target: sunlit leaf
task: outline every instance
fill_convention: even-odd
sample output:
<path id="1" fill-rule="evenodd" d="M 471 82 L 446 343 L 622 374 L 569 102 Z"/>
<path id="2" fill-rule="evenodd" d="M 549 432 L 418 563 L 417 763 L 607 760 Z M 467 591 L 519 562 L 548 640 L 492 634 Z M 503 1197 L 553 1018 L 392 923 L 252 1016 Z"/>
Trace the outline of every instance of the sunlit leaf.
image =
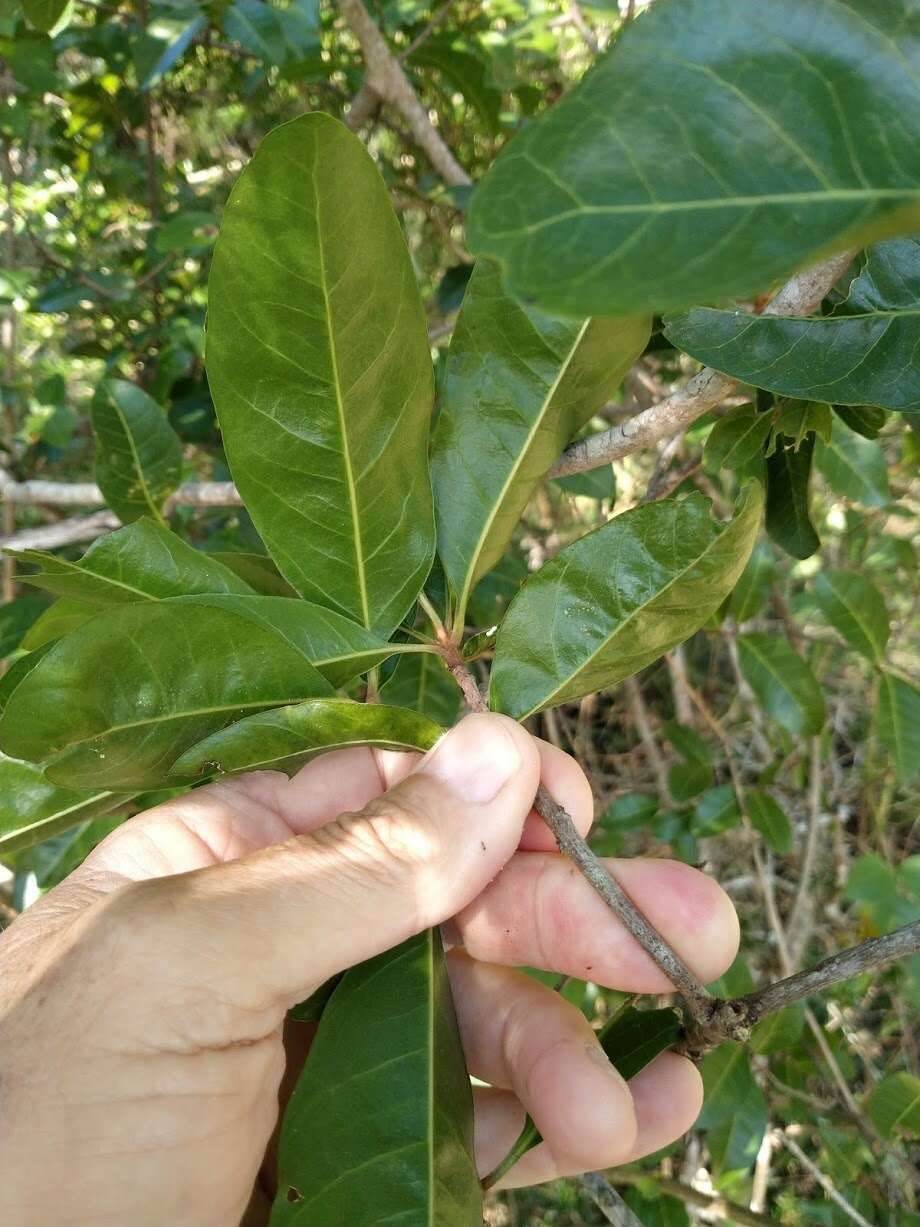
<path id="1" fill-rule="evenodd" d="M 441 408 L 432 457 L 439 555 L 459 602 L 458 620 L 463 616 L 473 584 L 501 558 L 534 488 L 571 438 L 611 396 L 631 364 L 644 348 L 650 331 L 649 317 L 627 317 L 616 320 L 562 320 L 525 309 L 502 291 L 497 264 L 481 259 L 473 272 L 451 341 Z"/>
<path id="2" fill-rule="evenodd" d="M 678 308 L 762 290 L 818 252 L 917 227 L 920 217 L 920 167 L 914 155 L 920 135 L 920 14 L 911 0 L 808 0 L 668 0 L 636 19 L 564 100 L 521 131 L 493 165 L 472 200 L 467 234 L 472 251 L 500 258 L 510 292 L 524 300 L 570 314 L 609 314 Z"/>
<path id="3" fill-rule="evenodd" d="M 258 530 L 285 578 L 306 598 L 385 634 L 397 626 L 417 595 L 430 568 L 434 539 L 427 447 L 433 383 L 425 317 L 405 243 L 378 170 L 359 139 L 327 114 L 309 113 L 269 133 L 232 191 L 223 218 L 210 274 L 207 355 L 208 375 L 232 472 Z"/>
<path id="4" fill-rule="evenodd" d="M 92 403 L 91 418 L 96 444 L 96 478 L 106 502 L 125 524 L 147 515 L 162 522 L 161 510 L 165 501 L 181 482 L 182 450 L 180 440 L 171 427 L 163 410 L 140 388 L 123 380 L 107 380 L 99 385 Z"/>
<path id="5" fill-rule="evenodd" d="M 226 773 L 271 768 L 292 773 L 316 754 L 343 747 L 374 746 L 389 749 L 431 749 L 444 729 L 424 716 L 405 708 L 335 699 L 322 699 L 278 708 L 248 717 L 219 731 L 190 748 L 174 764 L 171 775 L 190 777 L 206 772 Z"/>
<path id="6" fill-rule="evenodd" d="M 725 599 L 744 568 L 760 525 L 762 490 L 755 482 L 747 487 L 732 521 L 720 524 L 710 517 L 708 501 L 697 494 L 638 507 L 619 516 L 561 551 L 523 585 L 500 627 L 492 676 L 491 701 L 494 708 L 521 719 L 542 709 L 597 691 L 633 674 L 696 631 Z"/>

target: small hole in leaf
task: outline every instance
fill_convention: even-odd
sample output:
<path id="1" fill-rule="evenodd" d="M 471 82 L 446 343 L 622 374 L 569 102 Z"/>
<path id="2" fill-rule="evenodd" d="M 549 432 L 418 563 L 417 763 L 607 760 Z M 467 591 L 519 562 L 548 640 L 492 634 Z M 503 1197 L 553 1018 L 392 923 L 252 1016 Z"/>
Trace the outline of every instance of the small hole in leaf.
<path id="1" fill-rule="evenodd" d="M 295 1203 L 303 1200 L 303 1194 L 298 1189 L 293 1186 L 289 1186 L 286 1196 L 286 1200 L 290 1203 Z"/>

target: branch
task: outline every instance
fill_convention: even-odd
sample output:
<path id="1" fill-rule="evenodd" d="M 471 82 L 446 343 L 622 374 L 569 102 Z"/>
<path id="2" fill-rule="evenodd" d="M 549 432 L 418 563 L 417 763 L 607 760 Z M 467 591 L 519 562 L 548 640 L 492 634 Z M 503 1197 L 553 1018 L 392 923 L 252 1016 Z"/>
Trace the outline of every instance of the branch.
<path id="1" fill-rule="evenodd" d="M 579 1178 L 578 1182 L 592 1199 L 607 1221 L 617 1227 L 643 1227 L 641 1222 L 619 1194 L 599 1172 L 587 1173 Z"/>
<path id="2" fill-rule="evenodd" d="M 872 1227 L 868 1220 L 840 1194 L 833 1183 L 803 1151 L 793 1139 L 786 1132 L 778 1130 L 774 1135 L 775 1139 L 788 1149 L 809 1174 L 814 1178 L 829 1198 L 836 1203 L 845 1214 L 860 1227 Z"/>
<path id="3" fill-rule="evenodd" d="M 360 43 L 366 66 L 366 88 L 399 111 L 407 122 L 415 140 L 446 183 L 451 186 L 469 186 L 472 182 L 432 123 L 400 64 L 367 11 L 362 0 L 339 0 L 339 6 L 343 16 Z M 362 117 L 373 110 L 373 103 L 362 88 L 355 101 L 361 100 Z M 349 126 L 356 128 L 361 120 L 349 117 Z"/>
<path id="4" fill-rule="evenodd" d="M 10 504 L 30 506 L 93 507 L 105 507 L 105 501 L 97 484 L 90 482 L 69 483 L 43 480 L 16 481 L 0 467 L 0 501 Z M 179 487 L 168 501 L 170 506 L 231 506 L 242 505 L 242 500 L 233 482 L 189 482 Z"/>
<path id="5" fill-rule="evenodd" d="M 563 476 L 586 471 L 625 457 L 684 430 L 707 411 L 720 403 L 736 386 L 738 381 L 709 367 L 704 367 L 681 389 L 620 425 L 571 444 L 548 473 L 550 477 Z M 848 251 L 832 257 L 796 275 L 780 289 L 762 313 L 768 315 L 807 315 L 814 311 L 851 262 L 854 252 Z"/>
<path id="6" fill-rule="evenodd" d="M 656 1173 L 624 1170 L 613 1173 L 613 1184 L 635 1185 L 653 1181 L 659 1193 L 677 1198 L 690 1205 L 706 1211 L 705 1220 L 726 1221 L 748 1227 L 777 1227 L 775 1220 L 766 1215 L 729 1200 L 718 1194 L 709 1194 L 677 1180 L 660 1176 Z"/>
<path id="7" fill-rule="evenodd" d="M 0 536 L 0 548 L 10 550 L 42 549 L 49 550 L 80 542 L 90 541 L 120 526 L 118 518 L 111 511 L 100 511 L 87 516 L 74 517 L 36 528 Z"/>
<path id="8" fill-rule="evenodd" d="M 552 831 L 561 853 L 569 858 L 628 931 L 635 938 L 684 998 L 690 1013 L 697 1026 L 707 1025 L 718 1002 L 714 1001 L 703 984 L 679 957 L 640 911 L 581 836 L 568 812 L 553 799 L 541 784 L 534 799 L 534 807 Z M 442 638 L 443 654 L 448 668 L 460 686 L 468 704 L 473 711 L 486 712 L 488 708 L 473 676 L 454 645 Z"/>
<path id="9" fill-rule="evenodd" d="M 892 962 L 920 951 L 920 921 L 916 921 L 881 937 L 872 938 L 822 961 L 812 967 L 738 999 L 735 1004 L 743 1007 L 748 1018 L 752 1023 L 793 1003 L 871 970 L 879 969 Z"/>

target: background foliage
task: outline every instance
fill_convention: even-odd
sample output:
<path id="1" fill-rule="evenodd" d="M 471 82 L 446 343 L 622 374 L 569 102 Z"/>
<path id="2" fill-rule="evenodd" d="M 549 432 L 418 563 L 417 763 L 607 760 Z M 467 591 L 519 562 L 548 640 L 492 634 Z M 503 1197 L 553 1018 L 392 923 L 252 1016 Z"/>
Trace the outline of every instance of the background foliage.
<path id="1" fill-rule="evenodd" d="M 885 346 L 896 364 L 916 341 L 917 241 L 903 238 L 875 247 L 847 301 L 832 295 L 824 318 L 806 323 L 751 316 L 724 302 L 657 320 L 643 357 L 609 390 L 599 427 L 624 420 L 661 399 L 703 360 L 751 383 L 674 440 L 586 473 L 541 483 L 526 506 L 510 552 L 488 555 L 472 578 L 467 623 L 483 630 L 495 624 L 525 575 L 588 530 L 652 494 L 701 491 L 726 515 L 743 478 L 766 450 L 767 529 L 723 608 L 685 645 L 626 682 L 533 716 L 532 728 L 576 754 L 589 772 L 598 802 L 594 846 L 599 852 L 677 856 L 717 874 L 740 908 L 744 952 L 719 989 L 734 995 L 783 970 L 775 915 L 783 916 L 792 964 L 809 963 L 863 938 L 920 918 L 920 656 L 917 649 L 917 420 L 867 408 L 863 387 L 840 390 L 834 335 L 878 350 L 859 315 L 885 305 Z M 83 483 L 95 479 L 122 520 L 159 508 L 178 481 L 229 479 L 203 363 L 207 273 L 229 187 L 269 129 L 308 110 L 343 116 L 365 77 L 361 48 L 336 8 L 310 0 L 106 4 L 6 0 L 0 7 L 0 127 L 4 198 L 2 309 L 4 467 L 14 479 Z M 703 1059 L 707 1106 L 691 1137 L 618 1177 L 647 1227 L 727 1216 L 737 1222 L 919 1224 L 920 957 L 762 1022 L 749 1049 L 725 1044 Z M 562 95 L 634 16 L 635 5 L 548 0 L 427 3 L 395 0 L 371 11 L 455 157 L 478 182 L 510 135 L 527 127 L 538 158 L 548 130 L 529 123 Z M 381 108 L 361 128 L 402 223 L 423 295 L 446 433 L 457 380 L 444 356 L 472 263 L 465 225 L 469 188 L 445 186 L 394 109 Z M 94 818 L 108 794 L 72 794 L 25 764 L 3 760 L 0 855 L 10 871 L 3 898 L 7 913 L 61 878 L 117 820 L 164 795 L 141 792 L 117 817 Z M 170 522 L 213 560 L 205 591 L 288 591 L 243 508 L 176 505 Z M 35 568 L 28 558 L 5 563 L 0 629 L 4 698 L 23 663 L 86 613 L 59 579 L 60 602 L 19 582 Z M 380 677 L 380 697 L 446 723 L 457 714 L 460 695 L 438 659 L 408 652 Z M 600 1223 L 597 1210 L 574 1184 L 494 1197 L 487 1210 L 492 1225 Z M 655 233 L 615 283 L 633 311 L 670 252 Z M 25 849 L 3 844 L 23 813 L 67 814 L 67 832 Z M 760 289 L 781 269 L 746 266 L 742 230 L 733 278 L 715 285 L 712 298 Z M 59 522 L 66 509 L 3 503 L 5 536 Z M 502 162 L 475 209 L 470 239 L 489 252 L 489 209 L 514 165 Z M 616 994 L 575 981 L 563 990 L 600 1025 L 617 1005 Z M 670 130 L 656 144 L 653 174 L 666 183 L 685 136 Z M 917 408 L 916 370 L 907 363 L 897 385 L 901 408 Z M 582 256 L 592 251 L 592 218 L 574 217 Z M 247 551 L 246 576 L 220 560 L 229 551 Z M 812 353 L 807 387 L 788 354 Z M 793 400 L 765 414 L 764 390 Z M 58 556 L 63 564 L 83 553 L 76 535 Z M 644 64 L 639 40 L 622 91 Z M 113 525 L 101 512 L 82 541 Z M 130 640 L 134 605 L 117 614 Z M 522 256 L 519 287 L 536 274 Z M 517 182 L 536 211 L 540 192 Z M 539 686 L 520 712 L 541 708 Z M 683 306 L 701 298 L 690 281 Z M 893 296 L 893 266 L 906 273 Z M 573 403 L 572 429 L 587 425 Z"/>

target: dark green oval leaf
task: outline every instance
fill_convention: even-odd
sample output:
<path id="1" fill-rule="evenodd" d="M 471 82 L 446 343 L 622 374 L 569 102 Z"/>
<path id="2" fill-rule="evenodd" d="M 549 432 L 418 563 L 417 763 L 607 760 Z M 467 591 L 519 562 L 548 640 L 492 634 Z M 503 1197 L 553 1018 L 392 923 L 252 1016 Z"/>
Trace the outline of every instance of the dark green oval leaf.
<path id="1" fill-rule="evenodd" d="M 147 517 L 97 540 L 77 563 L 53 554 L 30 550 L 20 551 L 15 557 L 40 569 L 37 573 L 21 575 L 22 581 L 61 595 L 92 603 L 111 604 L 203 593 L 254 594 L 248 584 L 214 558 L 195 549 L 162 525 Z"/>
<path id="2" fill-rule="evenodd" d="M 807 662 L 780 636 L 757 632 L 740 635 L 737 640 L 741 668 L 744 676 L 766 713 L 792 733 L 818 734 L 824 725 L 825 707 L 821 690 Z"/>
<path id="3" fill-rule="evenodd" d="M 221 730 L 193 746 L 176 761 L 170 774 L 191 778 L 206 771 L 227 773 L 268 768 L 283 770 L 291 774 L 316 754 L 348 746 L 376 746 L 389 749 L 431 749 L 443 731 L 442 727 L 420 714 L 401 707 L 351 702 L 343 699 L 320 699 L 299 704 L 277 708 L 248 717 Z"/>
<path id="4" fill-rule="evenodd" d="M 148 515 L 162 523 L 161 511 L 165 501 L 180 483 L 182 468 L 182 447 L 163 410 L 140 387 L 122 380 L 107 380 L 99 384 L 91 406 L 91 420 L 96 443 L 96 479 L 106 502 L 125 524 Z"/>
<path id="5" fill-rule="evenodd" d="M 207 368 L 230 465 L 253 520 L 282 574 L 305 597 L 386 634 L 397 626 L 421 588 L 431 564 L 435 538 L 427 450 L 433 381 L 425 318 L 406 245 L 380 175 L 360 140 L 330 116 L 311 112 L 268 134 L 230 195 L 214 254 L 209 285 Z"/>
<path id="6" fill-rule="evenodd" d="M 883 598 L 873 583 L 863 575 L 855 571 L 827 570 L 819 573 L 815 580 L 815 595 L 822 613 L 852 647 L 877 663 L 883 659 L 890 631 L 888 612 Z"/>
<path id="7" fill-rule="evenodd" d="M 888 671 L 881 671 L 874 721 L 874 733 L 890 755 L 898 779 L 903 783 L 909 783 L 920 770 L 920 688 Z"/>
<path id="8" fill-rule="evenodd" d="M 762 489 L 754 482 L 745 489 L 733 521 L 718 524 L 709 515 L 709 503 L 699 495 L 645 505 L 626 512 L 561 551 L 525 583 L 511 605 L 499 631 L 491 686 L 492 707 L 521 719 L 538 711 L 601 689 L 635 673 L 699 629 L 730 592 L 745 565 L 760 526 Z"/>
<path id="9" fill-rule="evenodd" d="M 868 507 L 883 507 L 890 501 L 890 494 L 886 462 L 881 446 L 849 429 L 839 417 L 833 423 L 832 437 L 829 443 L 818 440 L 815 455 L 816 466 L 837 494 Z"/>
<path id="10" fill-rule="evenodd" d="M 270 1219 L 273 1227 L 378 1227 L 382 1223 L 402 1223 L 409 1227 L 482 1227 L 482 1197 L 473 1157 L 473 1105 L 439 932 L 431 929 L 346 973 L 326 1007 L 310 1055 L 284 1116 L 279 1153 L 279 1190 Z"/>
<path id="11" fill-rule="evenodd" d="M 406 653 L 398 660 L 392 674 L 380 688 L 380 698 L 386 703 L 412 709 L 445 726 L 451 726 L 456 720 L 460 710 L 461 693 L 456 682 L 448 671 L 441 657 L 429 652 Z"/>
<path id="12" fill-rule="evenodd" d="M 746 813 L 752 825 L 760 834 L 769 848 L 779 855 L 786 855 L 792 850 L 792 829 L 789 819 L 784 811 L 772 795 L 762 789 L 750 788 L 745 790 Z"/>
<path id="13" fill-rule="evenodd" d="M 883 242 L 870 249 L 865 266 L 851 286 L 847 300 L 830 315 L 812 318 L 781 317 L 737 311 L 700 308 L 667 320 L 665 331 L 670 340 L 695 358 L 747 383 L 783 395 L 848 405 L 869 405 L 904 411 L 920 411 L 920 366 L 915 357 L 920 340 L 920 239 L 913 238 Z"/>
<path id="14" fill-rule="evenodd" d="M 0 745 L 7 754 L 35 761 L 54 758 L 45 771 L 51 781 L 73 786 L 134 790 L 160 785 L 177 757 L 189 746 L 248 713 L 330 693 L 332 687 L 293 643 L 267 626 L 236 611 L 196 604 L 203 598 L 184 598 L 141 605 L 122 605 L 101 613 L 53 647 L 13 692 L 0 719 Z"/>
<path id="15" fill-rule="evenodd" d="M 810 518 L 810 483 L 814 446 L 814 435 L 809 435 L 798 445 L 784 436 L 777 437 L 773 452 L 766 460 L 766 482 L 767 488 L 765 525 L 771 539 L 793 557 L 801 559 L 808 558 L 820 548 L 820 539 Z"/>
<path id="16" fill-rule="evenodd" d="M 474 268 L 450 345 L 441 410 L 433 447 L 432 466 L 440 558 L 458 599 L 457 622 L 462 623 L 473 584 L 500 559 L 537 484 L 575 434 L 612 395 L 630 366 L 646 345 L 651 327 L 649 317 L 565 321 L 525 309 L 502 290 L 497 263 L 481 259 Z"/>
<path id="17" fill-rule="evenodd" d="M 471 202 L 468 237 L 472 251 L 501 259 L 510 293 L 547 309 L 581 315 L 676 309 L 714 298 L 750 296 L 822 250 L 843 248 L 861 239 L 915 229 L 920 219 L 920 166 L 915 155 L 920 136 L 920 14 L 912 0 L 769 0 L 669 0 L 641 14 L 562 102 L 517 135 L 489 172 Z M 856 155 L 852 133 L 862 134 Z"/>

